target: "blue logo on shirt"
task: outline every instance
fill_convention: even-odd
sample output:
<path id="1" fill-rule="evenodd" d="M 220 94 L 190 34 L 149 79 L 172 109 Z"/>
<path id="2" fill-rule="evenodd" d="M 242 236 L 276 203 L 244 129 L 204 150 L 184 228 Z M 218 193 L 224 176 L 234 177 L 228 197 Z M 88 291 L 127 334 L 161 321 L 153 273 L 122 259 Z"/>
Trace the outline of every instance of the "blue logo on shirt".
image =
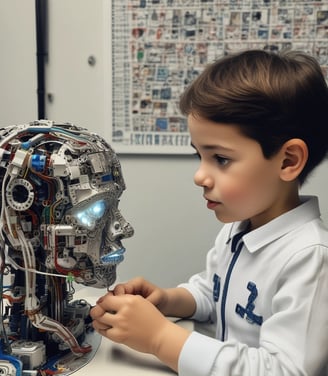
<path id="1" fill-rule="evenodd" d="M 246 314 L 246 319 L 249 323 L 254 324 L 261 326 L 263 322 L 263 317 L 254 313 L 255 304 L 254 303 L 258 295 L 258 291 L 255 283 L 251 282 L 249 282 L 247 286 L 247 288 L 250 292 L 250 293 L 246 307 L 242 307 L 241 305 L 237 304 L 235 310 L 237 314 L 244 318 Z"/>
<path id="2" fill-rule="evenodd" d="M 218 302 L 220 293 L 220 277 L 215 273 L 213 277 L 213 298 L 214 302 Z"/>

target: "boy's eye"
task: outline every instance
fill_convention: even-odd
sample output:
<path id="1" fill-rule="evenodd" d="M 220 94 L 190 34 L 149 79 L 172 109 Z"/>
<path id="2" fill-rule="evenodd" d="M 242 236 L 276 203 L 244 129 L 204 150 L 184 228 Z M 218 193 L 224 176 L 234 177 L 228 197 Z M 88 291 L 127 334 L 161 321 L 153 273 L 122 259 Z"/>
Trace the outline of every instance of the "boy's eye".
<path id="1" fill-rule="evenodd" d="M 214 156 L 216 160 L 220 166 L 225 166 L 231 161 L 227 158 L 219 155 L 216 155 Z"/>
<path id="2" fill-rule="evenodd" d="M 198 157 L 196 158 L 201 159 L 200 154 L 197 152 L 196 152 L 191 155 Z"/>

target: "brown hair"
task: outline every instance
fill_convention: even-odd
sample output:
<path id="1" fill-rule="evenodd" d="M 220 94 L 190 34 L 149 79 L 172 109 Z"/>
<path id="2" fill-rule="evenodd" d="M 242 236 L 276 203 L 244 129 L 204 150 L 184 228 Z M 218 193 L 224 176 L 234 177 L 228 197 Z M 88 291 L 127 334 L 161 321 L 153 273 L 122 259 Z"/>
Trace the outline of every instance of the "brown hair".
<path id="1" fill-rule="evenodd" d="M 206 67 L 204 71 L 196 78 L 183 94 L 180 101 L 180 108 L 184 116 L 193 113 L 212 121 L 237 125 L 244 135 L 256 140 L 260 144 L 265 157 L 269 158 L 275 154 L 286 141 L 292 138 L 302 138 L 309 148 L 309 158 L 299 178 L 300 182 L 304 182 L 306 177 L 324 158 L 328 150 L 327 129 L 328 88 L 319 64 L 313 57 L 297 51 L 270 52 L 262 50 L 251 50 L 224 57 Z"/>

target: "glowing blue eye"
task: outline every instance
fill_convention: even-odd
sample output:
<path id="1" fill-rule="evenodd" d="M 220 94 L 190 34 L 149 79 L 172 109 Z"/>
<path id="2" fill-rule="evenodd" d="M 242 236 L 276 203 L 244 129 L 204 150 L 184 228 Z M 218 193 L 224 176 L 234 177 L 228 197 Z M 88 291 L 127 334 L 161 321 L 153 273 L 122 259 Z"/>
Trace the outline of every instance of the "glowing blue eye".
<path id="1" fill-rule="evenodd" d="M 99 200 L 89 206 L 82 211 L 76 213 L 75 216 L 77 220 L 82 226 L 92 230 L 95 228 L 96 224 L 96 220 L 102 218 L 105 212 L 106 208 L 106 204 L 104 200 Z"/>
<path id="2" fill-rule="evenodd" d="M 105 202 L 102 200 L 94 203 L 88 210 L 89 213 L 90 211 L 90 215 L 98 219 L 102 217 L 104 215 L 106 207 Z"/>
<path id="3" fill-rule="evenodd" d="M 76 217 L 79 223 L 85 227 L 86 227 L 89 229 L 93 229 L 95 226 L 95 221 L 90 218 L 86 212 L 81 212 L 76 214 Z"/>

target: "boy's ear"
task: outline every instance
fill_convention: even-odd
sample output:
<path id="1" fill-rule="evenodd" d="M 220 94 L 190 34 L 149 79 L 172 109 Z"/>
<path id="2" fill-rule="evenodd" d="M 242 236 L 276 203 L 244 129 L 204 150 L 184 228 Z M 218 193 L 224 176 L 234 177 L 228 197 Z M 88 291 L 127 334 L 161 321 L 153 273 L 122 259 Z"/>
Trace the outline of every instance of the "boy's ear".
<path id="1" fill-rule="evenodd" d="M 288 140 L 281 148 L 282 158 L 282 162 L 280 176 L 282 180 L 287 181 L 291 181 L 296 179 L 302 171 L 308 159 L 308 148 L 305 142 L 301 139 L 296 138 Z"/>

